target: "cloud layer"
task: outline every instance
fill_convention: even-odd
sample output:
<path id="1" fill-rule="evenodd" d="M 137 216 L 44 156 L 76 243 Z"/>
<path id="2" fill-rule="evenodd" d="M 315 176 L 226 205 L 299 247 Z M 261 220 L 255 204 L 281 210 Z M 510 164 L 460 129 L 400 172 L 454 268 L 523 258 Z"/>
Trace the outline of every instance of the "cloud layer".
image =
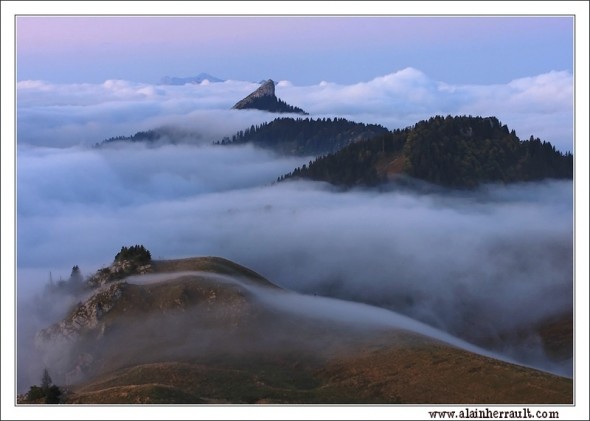
<path id="1" fill-rule="evenodd" d="M 18 293 L 24 297 L 38 292 L 52 271 L 54 279 L 67 278 L 73 265 L 79 265 L 86 276 L 111 262 L 122 245 L 144 244 L 156 259 L 214 255 L 226 257 L 255 270 L 281 286 L 299 292 L 337 297 L 392 309 L 460 337 L 476 341 L 498 338 L 572 311 L 573 210 L 572 182 L 550 182 L 505 186 L 486 186 L 473 193 L 434 192 L 420 193 L 407 190 L 339 192 L 322 183 L 299 182 L 272 184 L 275 177 L 305 160 L 281 158 L 250 147 L 231 148 L 197 145 L 184 145 L 147 148 L 137 144 L 120 148 L 106 149 L 20 147 L 18 172 Z M 543 355 L 537 338 L 531 336 L 523 343 L 511 340 L 494 344 L 510 355 L 527 359 Z"/>
<path id="2" fill-rule="evenodd" d="M 361 122 L 382 124 L 391 129 L 406 127 L 436 114 L 496 116 L 524 139 L 531 135 L 549 141 L 562 151 L 571 151 L 573 147 L 573 76 L 567 72 L 554 72 L 516 80 L 502 85 L 455 85 L 433 80 L 417 69 L 407 68 L 372 80 L 349 85 L 341 85 L 328 82 L 307 86 L 296 86 L 288 81 L 278 81 L 276 92 L 280 98 L 309 112 L 313 117 L 340 116 Z M 19 142 L 61 147 L 77 144 L 93 144 L 111 136 L 127 135 L 165 125 L 181 126 L 200 133 L 204 142 L 218 139 L 250 126 L 277 117 L 266 113 L 230 111 L 231 106 L 257 88 L 257 83 L 234 81 L 178 86 L 153 85 L 116 80 L 109 80 L 101 84 L 56 85 L 40 81 L 22 81 L 17 84 Z"/>
<path id="3" fill-rule="evenodd" d="M 113 80 L 97 85 L 53 85 L 35 80 L 18 83 L 17 216 L 17 275 L 20 316 L 28 299 L 41 293 L 51 271 L 53 279 L 67 278 L 73 265 L 79 265 L 85 276 L 110 263 L 122 245 L 144 244 L 156 259 L 209 255 L 223 256 L 253 269 L 289 290 L 345 299 L 385 307 L 470 341 L 491 342 L 495 350 L 525 362 L 549 367 L 538 338 L 529 328 L 549 318 L 565 315 L 572 310 L 573 203 L 572 182 L 549 182 L 484 187 L 476 191 L 462 193 L 434 190 L 338 191 L 323 183 L 297 182 L 273 184 L 277 177 L 307 162 L 310 158 L 285 158 L 249 146 L 229 147 L 211 146 L 211 142 L 277 116 L 257 111 L 236 111 L 228 108 L 257 87 L 257 83 L 229 81 L 224 83 L 177 86 L 160 86 Z M 432 80 L 414 68 L 350 86 L 327 83 L 299 88 L 286 81 L 277 83 L 277 95 L 287 102 L 301 107 L 316 117 L 343 116 L 352 120 L 385 124 L 388 128 L 404 127 L 435 114 L 496 115 L 523 138 L 533 134 L 566 150 L 572 150 L 571 74 L 556 72 L 493 86 L 453 86 Z M 162 126 L 178 128 L 177 145 L 118 145 L 97 149 L 88 147 L 110 136 L 126 135 Z M 19 320 L 19 341 L 49 320 L 35 316 Z M 557 370 L 571 374 L 571 365 L 566 362 Z M 526 329 L 525 336 L 511 335 Z"/>

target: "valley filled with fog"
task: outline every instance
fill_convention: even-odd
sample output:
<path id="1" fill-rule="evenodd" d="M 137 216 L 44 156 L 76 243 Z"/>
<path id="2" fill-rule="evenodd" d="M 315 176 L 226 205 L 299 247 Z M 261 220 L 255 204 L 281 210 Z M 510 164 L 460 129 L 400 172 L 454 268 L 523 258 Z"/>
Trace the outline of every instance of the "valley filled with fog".
<path id="1" fill-rule="evenodd" d="M 284 157 L 249 145 L 216 147 L 212 142 L 278 116 L 260 111 L 230 110 L 231 105 L 257 87 L 256 83 L 232 81 L 179 86 L 149 85 L 112 80 L 99 85 L 54 85 L 38 81 L 18 82 L 17 203 L 17 277 L 19 338 L 51 321 L 34 315 L 25 304 L 42 291 L 49 278 L 66 278 L 77 264 L 85 277 L 110 264 L 122 245 L 143 244 L 156 260 L 198 256 L 221 256 L 248 267 L 287 290 L 369 304 L 392 310 L 472 343 L 488 344 L 490 349 L 525 364 L 572 376 L 572 360 L 558 363 L 549 360 L 531 327 L 573 312 L 573 182 L 551 181 L 505 185 L 485 185 L 473 191 L 453 191 L 436 188 L 390 188 L 341 191 L 325 183 L 305 181 L 274 183 L 278 177 L 308 162 L 312 157 Z M 310 118 L 338 116 L 361 122 L 382 124 L 389 129 L 405 127 L 436 114 L 494 115 L 524 138 L 533 135 L 552 142 L 558 150 L 572 151 L 571 74 L 555 72 L 498 86 L 452 86 L 431 80 L 416 69 L 407 69 L 366 82 L 348 86 L 325 83 L 300 88 L 284 80 L 276 85 L 277 96 L 310 112 Z M 179 133 L 157 144 L 113 144 L 98 148 L 93 146 L 107 138 L 160 127 L 172 127 Z"/>

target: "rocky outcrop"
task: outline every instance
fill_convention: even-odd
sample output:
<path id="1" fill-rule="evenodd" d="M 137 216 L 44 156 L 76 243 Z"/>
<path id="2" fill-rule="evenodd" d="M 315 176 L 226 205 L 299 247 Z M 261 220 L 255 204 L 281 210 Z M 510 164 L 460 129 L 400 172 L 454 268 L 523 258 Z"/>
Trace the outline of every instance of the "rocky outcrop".
<path id="1" fill-rule="evenodd" d="M 144 288 L 148 295 L 141 295 L 143 302 L 135 303 L 135 308 L 150 308 L 162 311 L 184 309 L 199 304 L 215 307 L 216 298 L 223 296 L 224 305 L 243 303 L 242 288 L 230 287 L 214 278 L 224 276 L 235 277 L 258 286 L 278 288 L 257 273 L 227 260 L 214 257 L 189 258 L 188 259 L 141 262 L 131 259 L 115 260 L 112 265 L 99 270 L 87 280 L 92 292 L 76 305 L 63 320 L 39 331 L 35 339 L 36 344 L 40 349 L 47 345 L 66 342 L 73 343 L 83 338 L 98 339 L 104 335 L 106 327 L 104 318 L 118 303 L 125 295 L 126 290 L 128 294 L 135 285 L 131 285 L 124 279 L 129 276 L 156 273 L 180 273 L 176 284 L 164 276 L 162 282 Z M 182 283 L 182 271 L 197 271 L 210 272 L 213 279 L 199 278 L 198 283 L 186 280 L 187 286 Z"/>
<path id="2" fill-rule="evenodd" d="M 98 270 L 94 275 L 89 278 L 87 282 L 89 286 L 94 288 L 102 286 L 112 282 L 119 281 L 128 276 L 133 275 L 140 275 L 154 272 L 153 271 L 152 263 L 142 263 L 131 260 L 124 260 L 120 261 L 115 261 L 112 265 Z"/>
<path id="3" fill-rule="evenodd" d="M 105 317 L 116 305 L 124 295 L 124 290 L 128 285 L 124 282 L 117 282 L 98 289 L 89 299 L 76 305 L 69 315 L 61 321 L 39 331 L 35 337 L 35 346 L 39 352 L 45 365 L 52 368 L 52 373 L 55 379 L 68 385 L 82 380 L 87 373 L 94 368 L 95 357 L 94 351 L 99 342 L 105 335 L 107 330 Z M 80 346 L 85 343 L 90 344 L 88 347 Z"/>
<path id="4" fill-rule="evenodd" d="M 243 99 L 237 102 L 232 108 L 235 109 L 241 109 L 252 108 L 251 106 L 254 101 L 259 98 L 267 97 L 276 98 L 275 91 L 275 84 L 273 80 L 269 79 L 261 84 L 261 86 L 253 92 Z"/>
<path id="5" fill-rule="evenodd" d="M 78 304 L 64 320 L 38 332 L 36 339 L 36 344 L 41 347 L 48 342 L 55 342 L 63 340 L 70 341 L 74 341 L 84 333 L 95 332 L 99 336 L 104 333 L 104 327 L 102 321 L 104 315 L 110 311 L 122 296 L 126 283 L 124 282 L 116 282 L 102 288 L 86 301 Z"/>
<path id="6" fill-rule="evenodd" d="M 261 83 L 260 87 L 243 99 L 237 102 L 231 109 L 256 109 L 278 113 L 291 113 L 307 115 L 307 113 L 300 108 L 292 106 L 277 98 L 275 94 L 275 82 L 270 79 Z"/>

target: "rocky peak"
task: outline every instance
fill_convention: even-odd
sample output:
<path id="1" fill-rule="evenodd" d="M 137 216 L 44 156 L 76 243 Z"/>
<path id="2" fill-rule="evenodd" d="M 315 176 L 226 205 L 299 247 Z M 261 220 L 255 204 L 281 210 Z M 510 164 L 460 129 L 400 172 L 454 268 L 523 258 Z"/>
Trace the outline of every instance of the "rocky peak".
<path id="1" fill-rule="evenodd" d="M 274 80 L 270 79 L 262 83 L 260 87 L 246 97 L 235 104 L 232 108 L 235 109 L 251 108 L 252 103 L 257 99 L 266 97 L 276 99 L 275 90 L 275 85 Z"/>
<path id="2" fill-rule="evenodd" d="M 302 114 L 306 115 L 307 113 L 301 109 L 288 104 L 276 97 L 275 92 L 275 82 L 271 79 L 262 82 L 260 87 L 246 97 L 236 103 L 231 109 L 256 109 L 278 113 L 289 113 Z"/>
<path id="3" fill-rule="evenodd" d="M 100 269 L 92 276 L 87 281 L 89 285 L 94 288 L 102 286 L 112 282 L 118 281 L 130 275 L 140 275 L 154 272 L 151 263 L 147 262 L 138 262 L 132 259 L 124 259 L 122 260 L 117 260 L 107 267 Z"/>
<path id="4" fill-rule="evenodd" d="M 272 79 L 268 79 L 267 81 L 262 82 L 261 86 L 255 91 L 249 96 L 256 97 L 271 96 L 275 96 L 275 83 Z"/>

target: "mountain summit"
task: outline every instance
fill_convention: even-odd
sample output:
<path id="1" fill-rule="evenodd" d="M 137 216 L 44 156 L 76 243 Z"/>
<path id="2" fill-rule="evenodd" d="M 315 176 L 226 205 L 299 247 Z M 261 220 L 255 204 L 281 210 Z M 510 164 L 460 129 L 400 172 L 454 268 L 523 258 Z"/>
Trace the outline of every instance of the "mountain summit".
<path id="1" fill-rule="evenodd" d="M 277 98 L 275 94 L 275 82 L 271 79 L 263 82 L 260 87 L 243 99 L 237 102 L 231 109 L 255 109 L 278 113 L 292 113 L 308 115 L 309 114 L 297 107 L 292 106 Z"/>
<path id="2" fill-rule="evenodd" d="M 247 97 L 243 100 L 262 97 L 267 96 L 275 97 L 275 83 L 271 78 L 266 81 L 262 81 L 261 86 Z"/>

